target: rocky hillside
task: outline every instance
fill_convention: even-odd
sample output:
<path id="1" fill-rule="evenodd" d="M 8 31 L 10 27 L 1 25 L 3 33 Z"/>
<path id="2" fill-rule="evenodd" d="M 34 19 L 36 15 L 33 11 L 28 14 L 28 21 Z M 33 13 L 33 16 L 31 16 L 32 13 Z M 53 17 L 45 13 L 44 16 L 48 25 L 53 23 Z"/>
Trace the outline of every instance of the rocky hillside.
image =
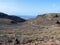
<path id="1" fill-rule="evenodd" d="M 38 15 L 34 20 L 33 18 L 32 23 L 36 25 L 55 25 L 60 24 L 60 13 L 50 13 L 48 14 Z"/>

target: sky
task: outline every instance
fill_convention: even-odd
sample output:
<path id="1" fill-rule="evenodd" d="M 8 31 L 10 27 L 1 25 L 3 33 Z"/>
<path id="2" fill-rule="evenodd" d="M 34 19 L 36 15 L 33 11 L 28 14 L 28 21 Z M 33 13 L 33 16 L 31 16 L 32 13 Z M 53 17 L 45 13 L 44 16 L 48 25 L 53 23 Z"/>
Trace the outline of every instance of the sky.
<path id="1" fill-rule="evenodd" d="M 2 12 L 6 13 L 10 15 L 18 15 L 21 16 L 19 15 L 30 16 L 35 16 L 40 14 L 51 13 L 60 13 L 60 0 L 0 0 L 0 12 Z"/>

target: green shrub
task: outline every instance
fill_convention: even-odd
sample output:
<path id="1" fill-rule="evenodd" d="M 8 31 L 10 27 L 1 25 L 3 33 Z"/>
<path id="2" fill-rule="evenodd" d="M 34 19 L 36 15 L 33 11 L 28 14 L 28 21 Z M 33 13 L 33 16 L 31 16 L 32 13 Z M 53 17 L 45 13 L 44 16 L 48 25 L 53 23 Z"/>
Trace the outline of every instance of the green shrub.
<path id="1" fill-rule="evenodd" d="M 25 38 L 23 39 L 23 43 L 30 43 L 39 39 L 34 37 L 32 38 Z"/>
<path id="2" fill-rule="evenodd" d="M 38 38 L 31 38 L 32 41 L 34 41 L 38 40 Z"/>

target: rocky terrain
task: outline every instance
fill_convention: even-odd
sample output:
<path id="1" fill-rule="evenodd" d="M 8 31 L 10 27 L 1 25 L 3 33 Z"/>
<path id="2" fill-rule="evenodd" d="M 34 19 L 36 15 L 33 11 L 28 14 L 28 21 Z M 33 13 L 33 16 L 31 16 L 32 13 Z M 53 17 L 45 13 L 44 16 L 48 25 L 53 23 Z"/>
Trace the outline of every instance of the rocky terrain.
<path id="1" fill-rule="evenodd" d="M 60 13 L 51 13 L 39 15 L 35 18 L 34 19 L 26 20 L 16 16 L 11 16 L 7 14 L 3 13 L 0 13 L 0 45 L 60 45 Z"/>

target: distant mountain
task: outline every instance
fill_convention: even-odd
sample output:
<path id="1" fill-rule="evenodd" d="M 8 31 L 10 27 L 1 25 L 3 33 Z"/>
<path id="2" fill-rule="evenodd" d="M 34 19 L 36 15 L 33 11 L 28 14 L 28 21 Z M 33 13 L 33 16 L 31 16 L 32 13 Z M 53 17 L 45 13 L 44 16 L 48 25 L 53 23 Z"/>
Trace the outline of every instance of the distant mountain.
<path id="1" fill-rule="evenodd" d="M 0 12 L 0 18 L 7 19 L 9 19 L 15 22 L 12 23 L 17 22 L 15 23 L 20 22 L 25 22 L 26 20 L 20 17 L 16 16 L 10 15 Z"/>

